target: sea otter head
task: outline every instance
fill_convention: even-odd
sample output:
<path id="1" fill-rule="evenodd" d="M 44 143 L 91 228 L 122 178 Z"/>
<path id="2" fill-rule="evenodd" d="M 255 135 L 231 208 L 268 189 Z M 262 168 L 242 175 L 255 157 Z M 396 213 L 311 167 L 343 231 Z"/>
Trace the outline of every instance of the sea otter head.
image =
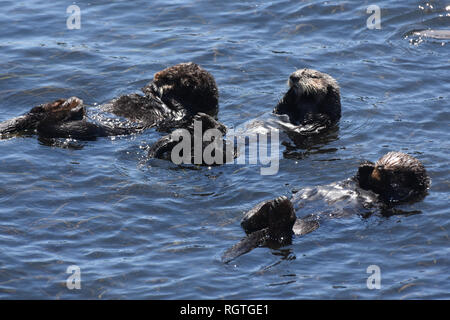
<path id="1" fill-rule="evenodd" d="M 210 73 L 194 63 L 191 62 L 187 63 L 181 63 L 170 67 L 156 73 L 152 82 L 142 89 L 147 96 L 155 96 L 159 98 L 170 108 L 176 110 L 184 110 L 192 114 L 199 112 L 205 113 L 215 117 L 218 111 L 218 89 L 214 78 Z"/>
<path id="2" fill-rule="evenodd" d="M 430 180 L 422 163 L 417 159 L 407 154 L 399 152 L 389 152 L 382 157 L 374 164 L 367 161 L 360 165 L 358 171 L 356 178 L 361 188 L 373 191 L 378 194 L 382 200 L 388 203 L 394 203 L 411 201 L 420 198 L 425 195 L 430 185 Z"/>
<path id="3" fill-rule="evenodd" d="M 54 124 L 61 122 L 64 122 L 80 120 L 84 117 L 86 112 L 82 100 L 76 97 L 72 97 L 67 99 L 59 99 L 52 102 L 43 104 L 32 108 L 28 114 L 32 120 L 33 120 L 38 124 L 44 121 L 48 121 Z"/>
<path id="4" fill-rule="evenodd" d="M 309 118 L 313 118 L 317 114 L 327 115 L 332 122 L 337 121 L 341 115 L 340 90 L 336 80 L 329 75 L 312 69 L 299 69 L 291 74 L 288 81 L 289 89 L 275 109 L 274 112 L 278 114 L 287 114 L 292 122 L 296 124 L 300 124 Z"/>

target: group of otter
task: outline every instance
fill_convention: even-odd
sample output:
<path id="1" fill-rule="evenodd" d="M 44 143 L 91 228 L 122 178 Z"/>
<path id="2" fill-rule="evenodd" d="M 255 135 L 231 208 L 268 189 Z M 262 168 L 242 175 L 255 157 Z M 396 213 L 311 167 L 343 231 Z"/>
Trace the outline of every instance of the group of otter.
<path id="1" fill-rule="evenodd" d="M 219 94 L 217 86 L 213 76 L 195 63 L 181 63 L 156 73 L 152 81 L 142 89 L 144 95 L 132 94 L 121 96 L 104 105 L 100 106 L 101 110 L 125 119 L 133 124 L 125 126 L 106 124 L 89 118 L 81 99 L 74 97 L 62 99 L 36 106 L 23 115 L 0 123 L 0 138 L 7 138 L 22 134 L 34 134 L 47 139 L 71 138 L 79 140 L 94 140 L 98 137 L 133 134 L 155 127 L 158 131 L 170 133 L 160 139 L 149 148 L 149 156 L 165 159 L 176 144 L 171 134 L 176 129 L 183 128 L 192 133 L 193 121 L 200 121 L 203 125 L 203 130 L 214 128 L 226 135 L 226 127 L 217 121 Z M 259 246 L 279 247 L 290 244 L 293 235 L 303 235 L 319 228 L 321 216 L 339 216 L 345 212 L 345 206 L 365 208 L 369 206 L 384 207 L 420 199 L 425 195 L 430 185 L 430 180 L 423 165 L 418 159 L 401 152 L 389 152 L 374 163 L 367 161 L 360 164 L 355 177 L 315 190 L 306 188 L 289 199 L 285 196 L 262 202 L 246 213 L 241 224 L 247 236 L 223 254 L 222 261 L 228 262 Z M 273 116 L 286 118 L 289 125 L 283 125 L 282 129 L 291 137 L 307 138 L 325 134 L 336 125 L 341 116 L 340 90 L 338 84 L 331 76 L 312 69 L 301 69 L 292 73 L 288 79 L 289 89 L 273 110 Z M 298 218 L 296 214 L 305 202 L 320 199 L 331 203 L 340 203 L 340 210 L 328 210 Z M 340 199 L 326 199 L 329 193 L 320 191 L 333 189 L 346 190 L 347 194 Z"/>

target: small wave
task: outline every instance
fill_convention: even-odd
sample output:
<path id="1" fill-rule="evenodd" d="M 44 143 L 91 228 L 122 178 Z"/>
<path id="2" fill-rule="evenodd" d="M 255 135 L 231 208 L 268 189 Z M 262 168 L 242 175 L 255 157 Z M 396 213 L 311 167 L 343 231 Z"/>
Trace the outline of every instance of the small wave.
<path id="1" fill-rule="evenodd" d="M 427 39 L 439 40 L 439 42 L 443 45 L 445 45 L 445 42 L 441 42 L 442 40 L 447 41 L 445 40 L 450 40 L 450 30 L 442 29 L 438 30 L 429 29 L 425 30 L 414 30 L 407 32 L 404 36 L 405 39 L 409 39 L 410 43 L 414 45 L 417 45 L 423 42 Z"/>

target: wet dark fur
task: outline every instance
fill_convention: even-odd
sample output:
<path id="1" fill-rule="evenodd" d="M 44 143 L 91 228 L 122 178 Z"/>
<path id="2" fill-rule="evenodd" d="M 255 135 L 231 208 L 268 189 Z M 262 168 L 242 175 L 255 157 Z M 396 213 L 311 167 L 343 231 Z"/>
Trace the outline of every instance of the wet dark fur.
<path id="1" fill-rule="evenodd" d="M 218 99 L 219 95 L 217 86 L 213 76 L 208 72 L 201 68 L 196 63 L 183 63 L 163 70 L 155 74 L 153 82 L 143 88 L 145 95 L 149 97 L 159 97 L 171 110 L 182 110 L 193 115 L 199 112 L 205 113 L 216 118 L 218 110 Z"/>
<path id="2" fill-rule="evenodd" d="M 65 138 L 69 137 L 82 140 L 92 140 L 98 137 L 128 134 L 139 132 L 147 128 L 158 126 L 160 130 L 168 131 L 176 127 L 180 127 L 190 122 L 197 112 L 203 112 L 216 118 L 218 110 L 218 90 L 214 78 L 210 73 L 193 63 L 181 63 L 156 73 L 153 81 L 143 88 L 144 96 L 136 94 L 125 95 L 115 99 L 106 106 L 104 110 L 138 123 L 136 127 L 130 128 L 112 127 L 91 122 L 87 119 L 85 110 L 80 99 L 73 97 L 70 101 L 78 101 L 76 118 L 66 105 L 63 109 L 57 107 L 64 104 L 66 100 L 62 99 L 46 104 L 34 108 L 22 116 L 0 123 L 0 135 L 8 136 L 25 132 L 37 133 L 45 137 L 54 138 Z"/>
<path id="3" fill-rule="evenodd" d="M 228 262 L 243 254 L 244 254 L 259 246 L 266 246 L 276 248 L 291 244 L 293 232 L 292 228 L 297 218 L 294 209 L 290 200 L 283 196 L 273 200 L 263 202 L 259 204 L 245 214 L 242 220 L 241 225 L 247 234 L 245 238 L 225 252 L 222 257 L 222 262 Z"/>
<path id="4" fill-rule="evenodd" d="M 59 99 L 55 101 L 37 106 L 33 108 L 28 112 L 21 116 L 0 123 L 0 135 L 8 137 L 22 132 L 25 133 L 32 133 L 45 134 L 60 125 L 66 125 L 70 123 L 77 123 L 85 118 L 86 111 L 82 104 L 82 100 L 75 97 L 72 97 L 68 99 Z"/>
<path id="5" fill-rule="evenodd" d="M 316 123 L 322 124 L 328 127 L 339 120 L 341 116 L 341 107 L 339 97 L 334 91 L 334 90 L 331 86 L 327 95 L 319 100 L 319 96 L 305 94 L 299 99 L 296 95 L 294 88 L 290 88 L 275 108 L 273 112 L 276 114 L 285 114 L 289 116 L 290 122 L 296 125 L 302 125 Z M 316 112 L 308 112 L 308 110 L 316 110 Z M 330 110 L 329 106 L 334 106 Z"/>
<path id="6" fill-rule="evenodd" d="M 361 164 L 354 179 L 361 189 L 369 190 L 377 194 L 381 208 L 390 208 L 396 204 L 420 200 L 425 196 L 430 185 L 430 180 L 422 163 L 417 159 L 409 155 L 399 152 L 389 152 L 374 163 L 366 161 Z M 293 223 L 288 217 L 295 216 L 292 203 L 285 196 L 276 199 L 260 203 L 244 215 L 241 225 L 249 236 L 241 240 L 238 244 L 227 250 L 223 256 L 223 261 L 228 262 L 260 245 L 266 245 L 266 240 L 269 233 L 262 230 L 271 230 L 270 239 L 283 239 L 285 244 L 289 244 Z M 295 221 L 296 235 L 304 235 L 319 228 L 319 222 L 313 217 L 307 216 Z"/>
<path id="7" fill-rule="evenodd" d="M 337 82 L 329 75 L 310 69 L 301 69 L 290 75 L 290 88 L 276 107 L 273 112 L 277 114 L 283 114 L 288 115 L 289 120 L 294 126 L 283 125 L 280 121 L 281 126 L 295 146 L 291 146 L 287 141 L 286 147 L 294 149 L 307 146 L 317 139 L 325 131 L 330 132 L 341 116 L 341 110 L 339 88 Z M 163 71 L 156 74 L 153 84 L 143 89 L 146 94 L 157 95 L 167 103 L 173 103 L 171 98 L 170 89 L 160 95 L 157 88 L 163 83 L 169 86 L 175 84 L 181 87 L 180 83 L 188 83 L 182 87 L 194 88 L 198 86 L 197 82 L 190 84 L 188 80 L 180 79 L 174 75 L 174 72 L 167 72 Z M 149 156 L 158 158 L 169 159 L 170 152 L 177 143 L 169 135 L 162 138 L 154 145 L 150 149 Z M 205 83 L 209 83 L 210 79 L 204 79 L 204 75 L 199 74 L 192 78 Z M 205 106 L 216 103 L 216 96 L 210 95 L 204 99 L 210 98 Z M 189 106 L 190 97 L 186 95 L 182 95 L 186 106 Z M 174 124 L 168 119 L 169 128 L 175 128 Z M 303 84 L 311 90 L 304 90 L 300 90 Z M 164 128 L 166 124 L 161 124 L 160 127 Z M 194 89 L 189 92 L 195 92 Z"/>
<path id="8" fill-rule="evenodd" d="M 288 115 L 291 124 L 300 125 L 317 124 L 329 127 L 340 119 L 341 115 L 340 90 L 335 80 L 328 75 L 311 69 L 298 70 L 290 75 L 289 81 L 290 87 L 273 111 L 276 114 L 284 114 Z M 313 89 L 307 90 L 301 88 L 304 82 Z"/>
<path id="9" fill-rule="evenodd" d="M 194 122 L 201 123 L 202 127 L 201 134 L 203 138 L 204 132 L 210 129 L 216 129 L 221 133 L 222 137 L 227 133 L 227 128 L 222 124 L 209 115 L 202 113 L 197 113 L 189 123 L 185 123 L 182 127 L 189 132 L 191 139 L 191 158 L 189 162 L 190 164 L 194 164 Z M 148 149 L 148 158 L 156 158 L 168 160 L 171 160 L 171 154 L 174 147 L 179 143 L 180 143 L 182 138 L 179 140 L 173 137 L 173 131 L 172 133 L 161 138 Z M 228 158 L 234 159 L 236 155 L 236 151 L 226 147 L 227 145 L 226 140 L 222 139 L 222 149 L 220 150 L 221 154 L 222 163 L 226 163 L 227 158 L 227 152 L 233 153 Z M 202 152 L 206 146 L 212 143 L 211 141 L 202 141 Z M 205 163 L 203 157 L 201 165 L 214 165 L 211 163 Z"/>
<path id="10" fill-rule="evenodd" d="M 421 162 L 412 156 L 399 152 L 390 152 L 374 163 L 367 161 L 363 162 L 359 167 L 355 178 L 362 189 L 370 190 L 378 194 L 381 200 L 386 203 L 392 204 L 411 201 L 421 198 L 425 195 L 430 185 L 430 181 L 425 168 Z"/>

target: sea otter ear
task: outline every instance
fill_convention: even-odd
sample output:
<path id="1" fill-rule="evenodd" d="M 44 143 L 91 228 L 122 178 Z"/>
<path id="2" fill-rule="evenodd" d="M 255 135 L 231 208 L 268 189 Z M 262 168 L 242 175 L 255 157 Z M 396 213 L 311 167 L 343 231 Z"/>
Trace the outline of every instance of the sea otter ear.
<path id="1" fill-rule="evenodd" d="M 370 186 L 369 179 L 375 167 L 374 163 L 369 161 L 365 161 L 359 165 L 357 174 L 356 175 L 356 179 L 359 184 L 360 187 L 364 189 L 369 189 Z"/>
<path id="2" fill-rule="evenodd" d="M 327 92 L 330 93 L 334 93 L 336 92 L 336 88 L 330 84 L 328 84 L 327 88 Z"/>

